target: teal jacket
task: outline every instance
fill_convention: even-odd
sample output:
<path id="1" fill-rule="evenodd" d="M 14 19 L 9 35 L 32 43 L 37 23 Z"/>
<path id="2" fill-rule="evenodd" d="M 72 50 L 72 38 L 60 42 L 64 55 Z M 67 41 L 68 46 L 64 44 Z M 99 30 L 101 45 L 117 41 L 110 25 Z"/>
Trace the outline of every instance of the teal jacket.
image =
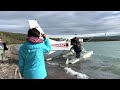
<path id="1" fill-rule="evenodd" d="M 44 42 L 44 43 L 33 44 L 29 42 L 25 42 L 20 48 L 19 51 L 19 58 L 18 65 L 19 63 L 19 68 L 21 75 L 25 76 L 24 77 L 24 79 L 44 79 L 47 75 L 45 64 L 44 55 L 44 53 L 50 52 L 51 50 L 51 46 L 48 38 L 46 38 Z"/>

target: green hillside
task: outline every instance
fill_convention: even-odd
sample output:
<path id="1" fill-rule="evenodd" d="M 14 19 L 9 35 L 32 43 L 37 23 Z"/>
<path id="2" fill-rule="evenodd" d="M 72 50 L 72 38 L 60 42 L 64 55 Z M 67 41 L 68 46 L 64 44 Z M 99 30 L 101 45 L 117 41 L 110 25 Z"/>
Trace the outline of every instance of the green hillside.
<path id="1" fill-rule="evenodd" d="M 1 39 L 7 44 L 20 44 L 26 41 L 26 39 L 27 35 L 25 34 L 17 33 L 3 32 L 0 31 L 0 39 Z"/>
<path id="2" fill-rule="evenodd" d="M 25 42 L 26 40 L 27 35 L 25 34 L 17 33 L 3 32 L 0 31 L 0 39 L 1 39 L 7 44 L 21 44 Z M 55 39 L 54 37 L 54 40 L 59 40 L 57 38 Z"/>

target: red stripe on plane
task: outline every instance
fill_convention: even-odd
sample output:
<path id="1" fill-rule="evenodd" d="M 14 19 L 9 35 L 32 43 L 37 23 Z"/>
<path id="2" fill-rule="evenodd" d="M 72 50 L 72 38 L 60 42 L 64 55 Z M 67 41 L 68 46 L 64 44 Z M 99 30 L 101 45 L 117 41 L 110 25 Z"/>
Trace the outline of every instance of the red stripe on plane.
<path id="1" fill-rule="evenodd" d="M 52 44 L 52 46 L 59 47 L 68 47 L 68 44 L 66 43 L 62 43 L 60 44 Z"/>

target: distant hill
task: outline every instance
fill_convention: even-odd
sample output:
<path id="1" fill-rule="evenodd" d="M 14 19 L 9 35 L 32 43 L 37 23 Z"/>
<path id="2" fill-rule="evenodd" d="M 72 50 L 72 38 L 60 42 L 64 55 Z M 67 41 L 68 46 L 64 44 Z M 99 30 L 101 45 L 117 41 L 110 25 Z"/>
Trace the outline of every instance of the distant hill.
<path id="1" fill-rule="evenodd" d="M 25 34 L 18 33 L 4 32 L 0 31 L 0 38 L 7 44 L 21 44 L 25 42 L 26 40 L 27 35 Z M 54 37 L 54 40 L 60 40 L 57 38 L 55 39 Z"/>
<path id="2" fill-rule="evenodd" d="M 120 41 L 120 36 L 104 36 L 104 37 L 93 37 L 93 38 L 89 37 L 88 38 L 84 38 L 84 42 L 89 40 L 89 39 L 90 41 Z M 90 40 L 91 39 L 91 40 Z"/>
<path id="3" fill-rule="evenodd" d="M 0 31 L 0 38 L 7 44 L 20 44 L 26 41 L 26 39 L 27 35 L 25 34 L 17 33 L 3 32 Z"/>

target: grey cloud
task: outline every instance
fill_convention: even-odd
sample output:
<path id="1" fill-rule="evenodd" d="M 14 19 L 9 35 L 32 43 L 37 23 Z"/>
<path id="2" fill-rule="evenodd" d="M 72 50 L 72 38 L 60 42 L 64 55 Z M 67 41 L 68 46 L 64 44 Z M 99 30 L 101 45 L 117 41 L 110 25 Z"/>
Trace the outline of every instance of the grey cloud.
<path id="1" fill-rule="evenodd" d="M 43 29 L 47 34 L 71 34 L 78 33 L 83 34 L 96 33 L 113 32 L 120 32 L 119 30 L 120 26 L 120 12 L 118 11 L 0 11 L 0 31 L 18 32 L 23 33 L 27 33 L 28 27 L 29 29 L 28 20 L 31 19 L 37 19 L 38 22 Z"/>

